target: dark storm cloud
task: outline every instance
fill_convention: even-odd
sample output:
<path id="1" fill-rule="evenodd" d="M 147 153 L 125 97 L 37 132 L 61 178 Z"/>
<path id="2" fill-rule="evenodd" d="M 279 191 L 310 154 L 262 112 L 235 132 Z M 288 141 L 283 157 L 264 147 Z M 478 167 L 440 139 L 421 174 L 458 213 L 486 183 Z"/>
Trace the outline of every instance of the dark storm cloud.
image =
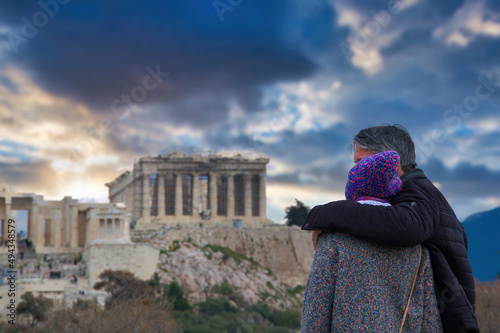
<path id="1" fill-rule="evenodd" d="M 462 6 L 465 1 L 463 0 L 437 1 L 428 0 L 418 1 L 418 5 L 423 6 L 433 5 L 429 10 L 444 18 L 448 17 L 453 14 L 456 10 Z M 398 5 L 399 1 L 377 0 L 364 0 L 360 1 L 344 1 L 354 8 L 359 12 L 368 13 L 373 10 L 378 9 L 383 10 L 381 9 L 387 10 L 390 6 L 394 6 L 394 8 L 398 8 L 399 4 Z M 410 8 L 409 10 L 414 10 L 414 8 Z"/>
<path id="2" fill-rule="evenodd" d="M 50 191 L 57 182 L 56 174 L 53 170 L 48 161 L 41 161 L 35 162 L 31 161 L 32 162 L 4 163 L 0 163 L 0 182 L 5 182 L 14 187 L 9 190 L 14 191 L 19 191 L 19 188 L 23 189 L 25 192 Z"/>
<path id="3" fill-rule="evenodd" d="M 204 140 L 207 146 L 215 150 L 228 149 L 251 151 L 262 153 L 282 159 L 291 164 L 301 164 L 322 157 L 334 156 L 338 154 L 345 154 L 347 160 L 349 152 L 348 147 L 354 134 L 351 130 L 341 123 L 328 128 L 322 129 L 316 131 L 312 130 L 299 133 L 290 129 L 274 132 L 270 135 L 274 137 L 271 143 L 266 142 L 264 134 L 253 137 L 247 134 L 241 133 L 235 136 L 230 136 L 230 128 L 229 124 L 225 124 L 215 131 L 205 133 Z"/>
<path id="4" fill-rule="evenodd" d="M 215 133 L 207 134 L 203 140 L 216 149 L 232 149 L 236 151 L 241 151 L 263 153 L 272 158 L 268 167 L 269 171 L 268 182 L 273 183 L 284 183 L 300 185 L 314 185 L 331 189 L 340 190 L 344 188 L 348 170 L 352 167 L 353 163 L 349 148 L 353 134 L 343 123 L 318 131 L 308 131 L 300 133 L 289 130 L 275 133 L 276 137 L 271 143 L 242 134 L 231 139 L 226 132 L 220 130 Z M 286 164 L 291 169 L 283 172 L 272 171 L 275 160 Z"/>
<path id="5" fill-rule="evenodd" d="M 130 94 L 135 87 L 143 85 L 143 78 L 151 72 L 146 68 L 170 73 L 158 87 L 150 91 L 142 103 L 156 105 L 157 118 L 202 125 L 208 122 L 217 122 L 224 118 L 230 101 L 235 100 L 247 112 L 259 111 L 262 86 L 278 82 L 291 81 L 307 78 L 314 73 L 316 66 L 299 48 L 300 40 L 289 40 L 286 28 L 294 18 L 293 6 L 290 1 L 247 1 L 225 13 L 222 22 L 211 1 L 153 1 L 143 2 L 93 1 L 73 2 L 59 6 L 58 13 L 39 29 L 35 36 L 18 45 L 19 53 L 11 53 L 11 60 L 32 74 L 37 83 L 54 94 L 73 98 L 101 111 L 109 111 L 112 101 L 124 94 Z M 0 15 L 0 19 L 11 27 L 11 32 L 22 37 L 23 17 L 33 21 L 33 15 L 41 10 L 40 6 L 8 1 Z M 315 42 L 319 48 L 328 38 L 333 13 L 324 5 L 320 21 L 325 36 Z M 305 28 L 318 25 L 312 17 L 303 21 Z M 203 112 L 211 115 L 199 117 Z"/>
<path id="6" fill-rule="evenodd" d="M 316 159 L 321 158 L 328 158 L 343 153 L 348 161 L 349 147 L 353 134 L 343 124 L 339 124 L 332 127 L 317 131 L 309 131 L 301 133 L 297 133 L 292 131 L 285 131 L 280 134 L 279 139 L 277 143 L 268 145 L 262 148 L 264 153 L 286 159 L 286 161 L 292 164 L 301 164 L 307 162 L 312 162 Z"/>
<path id="7" fill-rule="evenodd" d="M 338 191 L 342 191 L 344 189 L 347 179 L 347 175 L 350 168 L 346 163 L 337 163 L 332 165 L 316 166 L 310 166 L 304 165 L 292 167 L 295 172 L 275 173 L 267 176 L 267 180 L 270 184 L 275 183 L 301 185 L 312 185 Z"/>
<path id="8" fill-rule="evenodd" d="M 489 8 L 494 9 L 492 10 L 499 11 L 500 9 L 500 2 L 499 2 L 495 0 L 486 0 L 486 2 Z"/>
<path id="9" fill-rule="evenodd" d="M 427 176 L 433 181 L 441 184 L 441 191 L 447 196 L 456 200 L 459 198 L 478 198 L 492 196 L 498 197 L 499 193 L 498 189 L 500 186 L 500 171 L 492 170 L 483 165 L 473 165 L 469 163 L 462 162 L 452 168 L 448 168 L 439 160 L 434 158 L 425 163 L 422 167 Z"/>
<path id="10" fill-rule="evenodd" d="M 430 52 L 428 48 L 430 41 L 423 47 L 405 49 L 398 53 L 391 55 L 391 62 L 387 61 L 383 71 L 363 80 L 360 77 L 350 85 L 350 89 L 339 103 L 339 107 L 351 121 L 361 127 L 373 125 L 379 114 L 395 123 L 400 123 L 411 129 L 412 135 L 417 137 L 435 127 L 446 128 L 456 124 L 458 120 L 451 122 L 451 116 L 460 117 L 460 125 L 466 125 L 470 120 L 480 117 L 497 116 L 498 112 L 496 106 L 500 100 L 500 77 L 492 73 L 494 65 L 491 55 L 493 51 L 485 58 L 479 55 L 485 47 L 490 46 L 495 49 L 494 54 L 500 53 L 500 43 L 493 47 L 490 39 L 478 38 L 471 46 L 460 51 L 445 49 L 440 46 L 435 48 Z M 463 104 L 466 98 L 475 96 L 477 86 L 483 84 L 479 77 L 486 78 L 491 76 L 494 83 L 493 91 L 482 88 L 481 93 L 488 93 L 487 99 L 477 100 L 478 104 L 473 112 L 465 111 L 461 113 L 446 114 L 448 109 L 453 109 L 455 104 Z M 348 117 L 355 113 L 356 117 Z M 413 60 L 407 60 L 410 56 Z"/>
<path id="11" fill-rule="evenodd" d="M 295 184 L 301 184 L 301 182 L 299 179 L 299 175 L 298 171 L 293 173 L 284 173 L 273 175 L 271 175 L 267 176 L 266 181 L 270 183 L 274 183 Z"/>
<path id="12" fill-rule="evenodd" d="M 278 184 L 311 185 L 338 191 L 344 188 L 348 170 L 353 164 L 348 148 L 352 136 L 362 128 L 387 123 L 399 123 L 407 127 L 416 141 L 433 146 L 431 151 L 418 150 L 417 154 L 427 153 L 421 166 L 430 178 L 440 184 L 445 195 L 456 202 L 473 201 L 473 196 L 496 196 L 500 173 L 494 170 L 499 157 L 499 133 L 480 135 L 486 120 L 497 119 L 500 85 L 469 116 L 459 115 L 460 125 L 453 127 L 444 117 L 447 110 L 475 93 L 479 75 L 488 75 L 498 68 L 499 38 L 469 32 L 470 42 L 465 46 L 446 43 L 446 39 L 435 37 L 436 28 L 447 24 L 456 12 L 469 2 L 420 0 L 392 18 L 390 24 L 371 40 L 371 45 L 381 54 L 382 66 L 379 72 L 370 73 L 347 60 L 338 45 L 349 39 L 354 30 L 351 26 L 339 26 L 331 4 L 341 2 L 363 17 L 362 25 L 373 18 L 371 12 L 386 10 L 390 0 L 336 1 L 285 0 L 281 1 L 244 0 L 220 18 L 211 1 L 72 1 L 58 7 L 59 12 L 26 43 L 19 44 L 19 53 L 1 53 L 0 69 L 18 65 L 44 90 L 85 104 L 100 117 L 112 119 L 116 129 L 105 134 L 99 142 L 106 154 L 118 156 L 120 164 L 132 167 L 132 158 L 177 150 L 192 153 L 203 150 L 265 153 L 271 160 L 268 166 L 268 182 Z M 21 35 L 24 16 L 30 21 L 41 8 L 36 1 L 2 1 L 0 43 L 7 41 L 4 28 Z M 40 182 L 43 174 L 35 176 L 37 170 L 48 170 L 47 163 L 30 169 L 26 163 L 4 165 L 2 177 L 13 183 Z M 271 119 L 258 130 L 253 125 L 280 108 L 284 94 L 293 106 L 305 105 L 285 130 Z M 127 109 L 114 114 L 110 106 L 117 98 L 123 108 L 122 96 L 145 88 L 145 84 L 160 83 L 141 101 L 131 101 L 140 105 L 126 117 Z M 12 79 L 0 75 L 0 88 L 15 95 L 22 91 L 11 71 Z M 0 118 L 7 124 L 14 99 L 0 98 Z M 498 21 L 493 14 L 500 11 L 499 1 L 487 0 L 484 20 Z M 82 120 L 71 113 L 58 111 L 60 123 L 74 126 Z M 301 81 L 306 87 L 305 92 L 282 89 L 276 83 Z M 449 136 L 444 140 L 434 140 L 429 133 L 435 129 L 445 130 Z M 457 156 L 460 143 L 472 149 L 470 156 Z M 237 103 L 246 116 L 228 114 L 228 109 Z M 448 158 L 463 161 L 451 169 L 441 163 Z M 338 123 L 334 126 L 322 125 L 331 112 Z M 331 91 L 331 96 L 324 102 L 316 92 Z M 313 109 L 319 119 L 313 120 L 302 113 Z M 165 73 L 156 83 L 151 72 Z M 171 131 L 157 129 L 165 123 Z M 468 164 L 464 161 L 477 161 L 478 165 Z M 327 90 L 337 81 L 338 87 Z M 478 205 L 466 208 L 473 212 Z M 263 95 L 267 104 L 262 106 Z"/>
<path id="13" fill-rule="evenodd" d="M 411 125 L 413 134 L 417 135 L 429 130 L 429 126 L 444 126 L 443 114 L 456 103 L 462 103 L 467 96 L 473 95 L 479 82 L 478 77 L 492 74 L 498 63 L 493 55 L 500 53 L 500 45 L 497 37 L 481 35 L 473 35 L 468 46 L 449 45 L 434 36 L 435 30 L 449 20 L 466 3 L 462 1 L 420 1 L 400 13 L 392 16 L 388 25 L 380 28 L 380 33 L 369 40 L 368 47 L 372 47 L 385 37 L 393 33 L 398 37 L 379 50 L 383 60 L 382 69 L 373 75 L 368 75 L 346 59 L 332 57 L 334 62 L 329 65 L 335 69 L 335 74 L 347 88 L 339 104 L 339 109 L 343 111 L 349 121 L 372 125 L 374 116 L 383 114 L 386 119 L 406 125 Z M 353 8 L 368 20 L 373 20 L 373 13 L 387 9 L 387 1 L 358 1 L 347 3 L 349 8 Z M 496 115 L 496 108 L 490 106 L 500 101 L 500 85 L 496 85 L 496 91 L 485 101 L 481 101 L 480 107 L 482 115 Z M 485 4 L 485 19 L 496 19 L 488 18 L 495 8 Z M 340 49 L 336 44 L 332 51 L 338 55 Z M 495 77 L 496 82 L 500 82 L 500 77 Z"/>
<path id="14" fill-rule="evenodd" d="M 140 156 L 150 154 L 152 153 L 148 148 L 144 138 L 144 137 L 138 134 L 134 134 L 124 137 L 114 133 L 108 134 L 107 144 L 112 151 L 118 151 L 122 154 L 129 154 L 133 156 Z"/>

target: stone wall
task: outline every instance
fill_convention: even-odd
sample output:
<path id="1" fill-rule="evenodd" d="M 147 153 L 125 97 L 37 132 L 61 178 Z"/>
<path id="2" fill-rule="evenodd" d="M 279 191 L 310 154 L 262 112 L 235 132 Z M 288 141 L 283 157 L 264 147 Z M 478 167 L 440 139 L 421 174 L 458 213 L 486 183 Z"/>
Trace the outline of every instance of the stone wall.
<path id="1" fill-rule="evenodd" d="M 95 283 L 99 281 L 98 275 L 106 270 L 126 270 L 132 272 L 137 278 L 146 280 L 151 278 L 156 268 L 159 257 L 159 250 L 148 244 L 134 243 L 113 243 L 114 242 L 95 242 L 91 244 L 85 249 L 84 256 L 87 266 L 87 274 L 89 281 L 89 286 L 93 287 Z"/>
<path id="2" fill-rule="evenodd" d="M 105 307 L 106 300 L 109 296 L 108 292 L 93 289 L 88 287 L 80 287 L 72 285 L 64 288 L 64 304 L 63 302 L 65 308 L 70 308 L 73 304 L 79 300 L 84 301 L 96 301 L 101 307 Z"/>

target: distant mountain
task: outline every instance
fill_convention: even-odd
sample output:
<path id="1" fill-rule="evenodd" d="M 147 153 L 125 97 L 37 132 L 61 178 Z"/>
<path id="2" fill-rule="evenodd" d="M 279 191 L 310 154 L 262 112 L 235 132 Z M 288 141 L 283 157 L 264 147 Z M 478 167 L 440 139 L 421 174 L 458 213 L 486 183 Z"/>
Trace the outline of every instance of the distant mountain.
<path id="1" fill-rule="evenodd" d="M 463 225 L 466 231 L 469 243 L 469 259 L 472 265 L 473 275 L 481 281 L 494 280 L 500 272 L 500 207 L 489 211 L 477 213 L 470 216 L 464 220 Z"/>

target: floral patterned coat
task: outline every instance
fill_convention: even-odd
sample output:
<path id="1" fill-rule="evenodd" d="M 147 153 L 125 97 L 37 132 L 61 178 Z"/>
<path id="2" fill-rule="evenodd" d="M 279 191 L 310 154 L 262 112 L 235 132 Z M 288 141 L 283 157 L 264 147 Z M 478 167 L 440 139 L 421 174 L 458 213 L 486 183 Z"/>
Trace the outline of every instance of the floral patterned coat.
<path id="1" fill-rule="evenodd" d="M 323 232 L 319 238 L 309 278 L 306 287 L 302 312 L 302 332 L 399 332 L 400 327 L 415 273 L 419 260 L 420 246 L 403 248 L 385 246 L 361 240 L 349 235 L 340 233 Z M 431 264 L 428 251 L 423 246 L 418 275 L 414 288 L 404 326 L 402 332 L 442 332 L 442 325 L 435 295 Z"/>

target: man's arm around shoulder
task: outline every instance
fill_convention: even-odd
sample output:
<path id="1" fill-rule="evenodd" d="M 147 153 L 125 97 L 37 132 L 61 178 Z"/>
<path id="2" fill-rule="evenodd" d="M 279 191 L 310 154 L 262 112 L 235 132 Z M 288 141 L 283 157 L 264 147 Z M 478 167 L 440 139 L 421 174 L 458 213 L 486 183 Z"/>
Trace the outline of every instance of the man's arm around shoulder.
<path id="1" fill-rule="evenodd" d="M 432 204 L 432 200 L 421 195 L 418 191 L 408 189 L 399 195 L 394 206 L 383 206 L 363 205 L 353 201 L 346 200 L 336 201 L 314 207 L 310 212 L 302 228 L 304 230 L 314 230 L 344 232 L 363 239 L 398 246 L 413 246 L 421 243 L 433 236 L 438 220 L 439 209 Z"/>

